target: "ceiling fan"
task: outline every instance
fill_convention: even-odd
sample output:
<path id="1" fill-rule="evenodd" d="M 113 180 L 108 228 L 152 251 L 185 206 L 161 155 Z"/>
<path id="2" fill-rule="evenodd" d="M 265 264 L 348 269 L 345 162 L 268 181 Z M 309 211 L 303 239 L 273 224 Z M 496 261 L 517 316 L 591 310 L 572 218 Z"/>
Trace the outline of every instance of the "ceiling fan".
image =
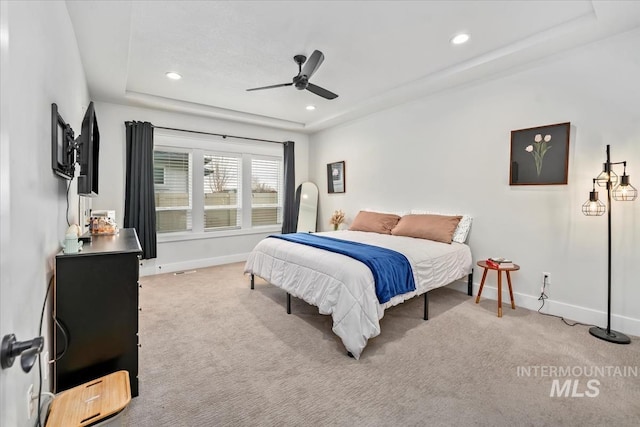
<path id="1" fill-rule="evenodd" d="M 291 83 L 286 83 L 267 86 L 247 89 L 247 91 L 251 91 L 275 88 L 295 85 L 296 89 L 301 90 L 305 89 L 317 95 L 330 100 L 338 97 L 338 95 L 328 90 L 313 84 L 308 81 L 324 60 L 324 56 L 322 52 L 316 49 L 312 54 L 308 61 L 305 55 L 295 55 L 293 59 L 298 64 L 299 70 L 298 75 L 294 76 Z M 301 66 L 305 63 L 304 67 Z"/>

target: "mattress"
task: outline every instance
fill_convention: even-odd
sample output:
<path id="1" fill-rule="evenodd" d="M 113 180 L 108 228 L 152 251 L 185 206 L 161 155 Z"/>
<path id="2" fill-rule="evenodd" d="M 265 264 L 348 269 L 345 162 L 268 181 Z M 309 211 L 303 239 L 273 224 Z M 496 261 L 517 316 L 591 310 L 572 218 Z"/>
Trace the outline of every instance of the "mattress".
<path id="1" fill-rule="evenodd" d="M 469 274 L 472 268 L 472 258 L 470 249 L 467 245 L 454 242 L 447 244 L 423 239 L 366 232 L 341 230 L 316 234 L 388 248 L 404 254 L 412 266 L 416 290 L 395 297 L 381 305 L 376 296 L 373 275 L 366 265 L 347 256 L 324 250 L 279 239 L 267 238 L 258 243 L 251 253 L 245 265 L 244 272 L 256 275 L 296 297 L 318 307 L 320 313 L 332 316 L 334 333 L 340 337 L 345 347 L 355 358 L 359 358 L 369 339 L 380 334 L 380 320 L 384 315 L 385 309 L 433 289 L 447 285 Z"/>

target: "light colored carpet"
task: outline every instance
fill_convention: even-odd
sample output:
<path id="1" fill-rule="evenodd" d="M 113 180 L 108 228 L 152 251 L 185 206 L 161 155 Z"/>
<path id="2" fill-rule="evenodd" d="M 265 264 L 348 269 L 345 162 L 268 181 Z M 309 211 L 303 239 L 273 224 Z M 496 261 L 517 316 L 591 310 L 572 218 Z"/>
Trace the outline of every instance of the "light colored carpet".
<path id="1" fill-rule="evenodd" d="M 344 347 L 331 330 L 331 317 L 318 314 L 318 309 L 292 297 L 292 315 L 286 315 L 286 293 L 257 278 L 255 291 L 249 289 L 249 278 L 242 274 L 243 263 L 201 269 L 191 274 L 167 274 L 142 278 L 140 325 L 141 342 L 139 366 L 140 396 L 133 400 L 123 418 L 124 426 L 281 426 L 285 425 L 404 426 L 448 426 L 640 426 L 640 339 L 635 337 L 630 345 L 614 345 L 592 337 L 584 326 L 567 327 L 559 320 L 520 308 L 513 310 L 504 304 L 504 318 L 496 318 L 495 301 L 485 300 L 478 304 L 465 294 L 445 288 L 430 292 L 430 321 L 422 321 L 423 298 L 416 298 L 387 311 L 382 323 L 382 335 L 370 340 L 359 361 L 347 357 Z M 593 368 L 605 366 L 635 367 L 638 377 L 586 376 L 578 377 L 518 376 L 517 368 L 537 366 Z M 599 380 L 597 397 L 550 397 L 553 379 L 579 381 L 576 394 L 591 390 L 586 387 L 587 380 Z"/>

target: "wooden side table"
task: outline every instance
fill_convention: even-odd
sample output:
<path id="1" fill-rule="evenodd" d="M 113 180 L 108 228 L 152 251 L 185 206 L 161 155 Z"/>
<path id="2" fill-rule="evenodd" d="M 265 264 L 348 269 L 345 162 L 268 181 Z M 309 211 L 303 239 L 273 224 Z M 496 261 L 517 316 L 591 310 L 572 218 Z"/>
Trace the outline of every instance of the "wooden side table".
<path id="1" fill-rule="evenodd" d="M 513 267 L 496 267 L 488 265 L 485 261 L 477 261 L 477 266 L 484 268 L 483 274 L 478 294 L 475 302 L 479 303 L 486 277 L 489 270 L 496 270 L 498 277 L 498 286 L 497 284 L 498 292 L 498 317 L 502 317 L 502 271 L 506 273 L 511 303 L 511 308 L 515 309 L 510 272 L 519 270 L 520 268 L 517 264 L 513 264 Z"/>

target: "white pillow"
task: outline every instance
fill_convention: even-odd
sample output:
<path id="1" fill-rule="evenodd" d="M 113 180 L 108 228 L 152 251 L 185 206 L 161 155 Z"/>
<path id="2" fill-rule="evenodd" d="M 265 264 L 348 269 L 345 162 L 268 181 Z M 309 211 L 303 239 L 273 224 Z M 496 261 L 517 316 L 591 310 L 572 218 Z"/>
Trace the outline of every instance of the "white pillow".
<path id="1" fill-rule="evenodd" d="M 472 217 L 470 215 L 464 214 L 445 213 L 430 211 L 413 209 L 409 212 L 412 214 L 423 214 L 446 215 L 461 215 L 462 217 L 455 230 L 452 237 L 452 241 L 460 243 L 465 243 L 471 226 L 472 221 Z"/>
<path id="2" fill-rule="evenodd" d="M 391 214 L 397 215 L 401 217 L 411 213 L 410 211 L 390 211 L 382 209 L 363 208 L 361 210 L 369 212 L 374 212 L 378 213 Z"/>

